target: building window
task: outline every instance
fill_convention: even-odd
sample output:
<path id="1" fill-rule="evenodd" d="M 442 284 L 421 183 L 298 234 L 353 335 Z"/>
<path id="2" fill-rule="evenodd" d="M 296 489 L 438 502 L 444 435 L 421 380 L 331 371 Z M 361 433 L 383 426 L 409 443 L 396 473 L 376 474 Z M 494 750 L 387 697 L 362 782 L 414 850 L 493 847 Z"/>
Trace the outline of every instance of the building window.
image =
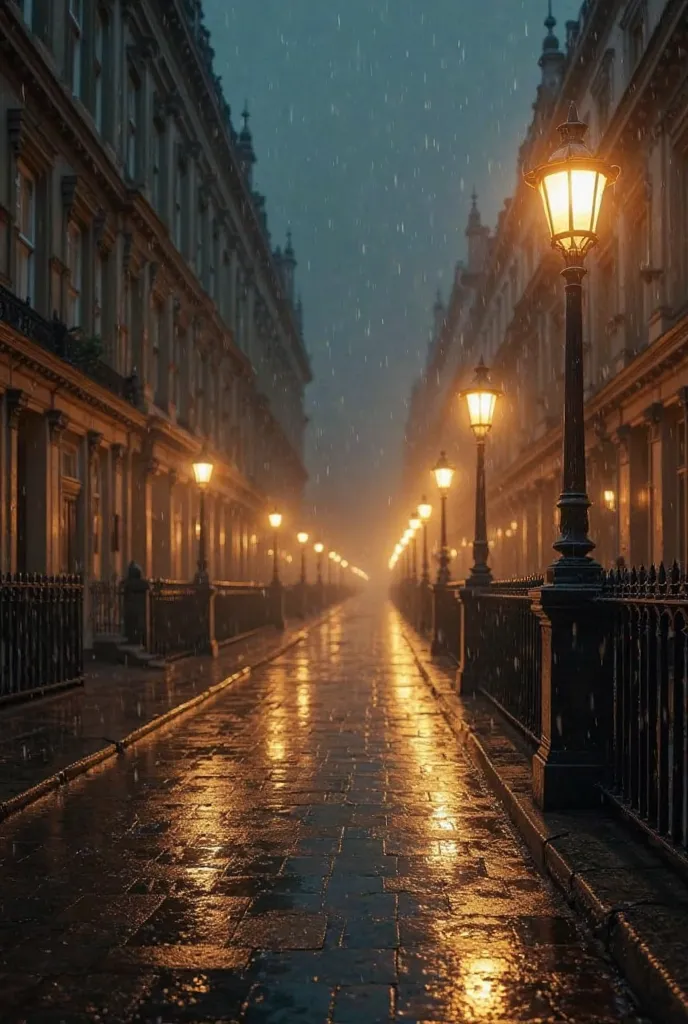
<path id="1" fill-rule="evenodd" d="M 81 314 L 82 262 L 82 236 L 79 227 L 72 223 L 68 226 L 67 247 L 67 266 L 69 273 L 67 320 L 69 326 L 80 326 Z"/>
<path id="2" fill-rule="evenodd" d="M 130 180 L 135 180 L 137 171 L 137 120 L 139 89 L 139 82 L 130 70 L 128 77 L 127 87 L 126 158 L 126 171 Z"/>
<path id="3" fill-rule="evenodd" d="M 177 249 L 181 252 L 183 244 L 183 197 L 185 178 L 185 168 L 182 162 L 178 160 L 175 170 L 174 199 L 173 222 L 174 242 Z"/>
<path id="4" fill-rule="evenodd" d="M 627 48 L 629 68 L 631 75 L 643 56 L 645 45 L 646 23 L 646 14 L 644 4 L 640 4 L 628 24 L 627 31 Z"/>
<path id="5" fill-rule="evenodd" d="M 93 325 L 94 335 L 99 338 L 102 337 L 103 305 L 103 291 L 105 274 L 104 271 L 104 258 L 101 252 L 97 251 L 94 268 Z"/>
<path id="6" fill-rule="evenodd" d="M 151 306 L 150 315 L 150 320 L 149 339 L 151 347 L 151 378 L 150 383 L 154 398 L 159 405 L 160 377 L 160 336 L 161 308 L 158 302 L 153 302 Z"/>
<path id="7" fill-rule="evenodd" d="M 19 0 L 19 6 L 26 24 L 31 28 L 33 27 L 33 0 Z"/>
<path id="8" fill-rule="evenodd" d="M 117 368 L 122 375 L 127 375 L 129 371 L 130 345 L 130 337 L 132 313 L 132 281 L 130 275 L 125 273 L 122 281 L 121 296 L 121 307 L 119 321 L 117 364 Z"/>
<path id="9" fill-rule="evenodd" d="M 75 97 L 80 97 L 82 90 L 82 64 L 81 60 L 82 52 L 82 0 L 69 0 L 68 16 L 69 34 L 69 69 L 72 92 Z"/>
<path id="10" fill-rule="evenodd" d="M 155 122 L 153 131 L 152 156 L 152 202 L 156 212 L 161 213 L 164 201 L 163 178 L 164 152 L 164 127 L 158 123 Z"/>
<path id="11" fill-rule="evenodd" d="M 24 170 L 20 168 L 17 173 L 16 188 L 17 206 L 16 223 L 17 227 L 16 272 L 16 292 L 20 298 L 30 304 L 34 297 L 35 263 L 36 200 L 34 179 Z"/>
<path id="12" fill-rule="evenodd" d="M 103 105 L 104 77 L 104 63 L 105 41 L 107 29 L 107 24 L 104 13 L 98 9 L 96 14 L 95 23 L 93 67 L 94 85 L 94 107 L 93 112 L 97 131 L 102 135 L 104 131 L 104 109 Z"/>

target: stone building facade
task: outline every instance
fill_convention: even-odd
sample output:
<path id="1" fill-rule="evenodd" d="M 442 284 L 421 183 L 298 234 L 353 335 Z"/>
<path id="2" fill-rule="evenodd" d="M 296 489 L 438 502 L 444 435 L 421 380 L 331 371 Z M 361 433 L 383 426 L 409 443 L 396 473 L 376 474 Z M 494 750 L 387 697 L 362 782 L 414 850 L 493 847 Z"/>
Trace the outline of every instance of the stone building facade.
<path id="1" fill-rule="evenodd" d="M 428 471 L 443 447 L 460 468 L 449 506 L 450 544 L 457 551 L 452 575 L 461 579 L 470 566 L 476 452 L 459 395 L 481 355 L 492 368 L 493 381 L 505 389 L 488 443 L 488 520 L 492 563 L 498 576 L 538 572 L 552 562 L 561 474 L 564 298 L 560 258 L 550 248 L 539 197 L 523 183 L 523 172 L 550 156 L 569 103 L 575 100 L 581 117 L 589 126 L 589 145 L 623 169 L 618 182 L 605 198 L 599 245 L 588 257 L 584 293 L 588 491 L 592 502 L 591 529 L 599 560 L 609 568 L 621 555 L 628 565 L 686 559 L 688 552 L 688 86 L 688 2 L 681 0 L 586 0 L 576 21 L 566 22 L 566 41 L 561 47 L 550 15 L 540 63 L 542 75 L 529 131 L 518 154 L 515 194 L 505 202 L 493 232 L 482 226 L 475 197 L 468 222 L 468 265 L 458 265 L 448 308 L 438 305 L 425 371 L 413 389 L 406 432 L 404 507 L 430 485 Z"/>
<path id="2" fill-rule="evenodd" d="M 247 110 L 237 133 L 212 66 L 213 53 L 198 0 L 4 0 L 0 5 L 0 38 L 4 55 L 0 82 L 0 300 L 0 572 L 81 572 L 98 581 L 119 578 L 133 559 L 148 577 L 191 578 L 197 561 L 198 499 L 190 463 L 206 443 L 216 464 L 207 506 L 210 572 L 216 579 L 260 579 L 268 569 L 262 546 L 268 502 L 276 502 L 296 519 L 304 486 L 304 390 L 312 375 L 303 340 L 301 303 L 295 297 L 295 257 L 290 238 L 284 250 L 272 250 L 263 197 L 253 187 L 254 154 Z"/>

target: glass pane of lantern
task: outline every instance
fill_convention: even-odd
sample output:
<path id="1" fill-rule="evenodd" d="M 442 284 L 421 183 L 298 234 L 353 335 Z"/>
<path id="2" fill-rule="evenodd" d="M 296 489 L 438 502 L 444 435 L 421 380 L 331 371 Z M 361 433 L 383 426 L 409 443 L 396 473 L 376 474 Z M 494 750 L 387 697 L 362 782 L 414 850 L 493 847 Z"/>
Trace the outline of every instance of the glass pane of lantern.
<path id="1" fill-rule="evenodd" d="M 597 171 L 578 169 L 572 169 L 571 174 L 571 185 L 573 220 L 574 231 L 594 231 L 595 209 L 600 210 L 597 201 L 597 186 L 599 175 Z"/>
<path id="2" fill-rule="evenodd" d="M 474 392 L 467 395 L 470 422 L 472 427 L 491 427 L 496 400 L 496 394 L 489 392 Z"/>
<path id="3" fill-rule="evenodd" d="M 563 171 L 544 176 L 540 188 L 549 221 L 550 231 L 553 236 L 568 232 L 570 228 L 569 211 L 569 180 L 567 171 Z"/>

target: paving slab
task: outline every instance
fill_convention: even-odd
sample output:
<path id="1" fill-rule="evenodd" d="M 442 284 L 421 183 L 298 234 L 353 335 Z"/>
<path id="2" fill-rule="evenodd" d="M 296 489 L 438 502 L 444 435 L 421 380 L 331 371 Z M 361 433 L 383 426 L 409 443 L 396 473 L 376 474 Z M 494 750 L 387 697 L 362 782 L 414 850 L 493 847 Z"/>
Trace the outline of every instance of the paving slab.
<path id="1" fill-rule="evenodd" d="M 0 824 L 0 1005 L 2 1024 L 53 1022 L 127 1024 L 233 1022 L 237 1024 L 369 1024 L 413 1021 L 566 1024 L 642 1024 L 631 995 L 605 952 L 535 866 L 480 771 L 462 749 L 404 642 L 398 619 L 390 609 L 364 603 L 341 610 L 297 647 L 56 794 L 34 804 Z"/>

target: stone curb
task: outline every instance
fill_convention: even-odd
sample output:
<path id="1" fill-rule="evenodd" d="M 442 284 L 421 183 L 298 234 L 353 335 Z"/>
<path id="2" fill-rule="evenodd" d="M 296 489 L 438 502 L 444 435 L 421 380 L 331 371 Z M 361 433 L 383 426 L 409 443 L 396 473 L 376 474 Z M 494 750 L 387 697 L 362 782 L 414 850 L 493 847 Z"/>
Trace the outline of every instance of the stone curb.
<path id="1" fill-rule="evenodd" d="M 499 799 L 524 840 L 539 869 L 552 879 L 567 901 L 584 917 L 606 949 L 631 987 L 643 1010 L 664 1024 L 688 1024 L 688 1006 L 685 995 L 650 949 L 621 907 L 610 912 L 603 902 L 586 881 L 579 877 L 575 865 L 552 844 L 561 833 L 549 831 L 528 806 L 513 791 L 501 777 L 480 739 L 461 716 L 457 696 L 444 680 L 439 679 L 427 657 L 407 631 L 402 627 L 402 634 L 412 653 L 420 674 L 440 704 L 443 716 L 452 730 L 483 772 L 491 789 Z"/>
<path id="2" fill-rule="evenodd" d="M 325 624 L 337 609 L 333 609 L 275 649 L 260 657 L 252 664 L 241 669 L 184 702 L 155 717 L 120 740 L 110 743 L 101 749 L 74 762 L 30 788 L 0 803 L 0 823 L 48 794 L 61 788 L 103 762 L 123 752 L 141 739 L 203 703 L 236 682 L 247 677 L 254 671 L 275 660 L 292 648 L 305 640 L 309 632 Z"/>

